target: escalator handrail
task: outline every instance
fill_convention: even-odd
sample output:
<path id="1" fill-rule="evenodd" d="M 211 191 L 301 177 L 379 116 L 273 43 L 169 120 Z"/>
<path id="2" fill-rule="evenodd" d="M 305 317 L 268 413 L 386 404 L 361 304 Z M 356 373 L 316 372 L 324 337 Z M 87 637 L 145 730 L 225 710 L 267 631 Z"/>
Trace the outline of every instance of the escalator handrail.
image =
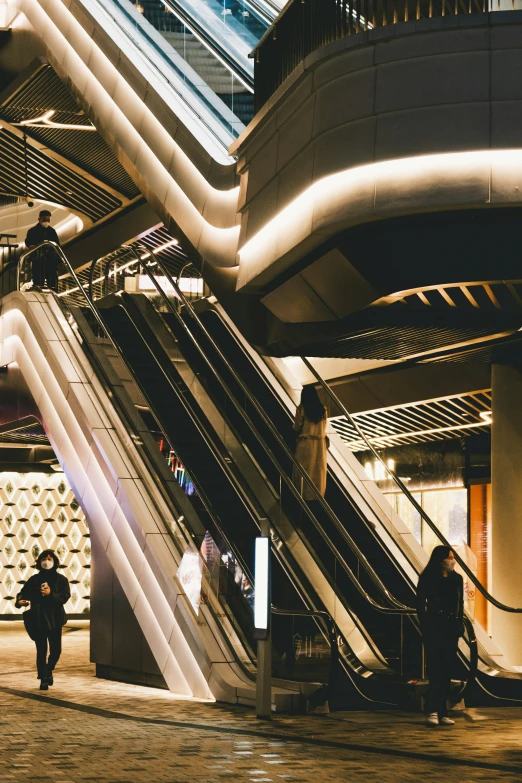
<path id="1" fill-rule="evenodd" d="M 522 613 L 522 608 L 511 607 L 501 602 L 493 596 L 489 592 L 481 583 L 465 562 L 455 550 L 429 516 L 407 488 L 400 478 L 381 456 L 353 417 L 348 411 L 342 402 L 326 383 L 306 357 L 300 357 L 307 368 L 313 375 L 331 400 L 342 412 L 375 457 L 382 465 L 390 477 L 399 488 L 444 546 L 449 547 L 454 553 L 455 558 L 459 566 L 487 601 L 500 610 L 512 613 Z"/>
<path id="2" fill-rule="evenodd" d="M 478 644 L 473 624 L 465 614 L 464 617 L 464 625 L 468 635 L 468 640 L 465 640 L 469 648 L 469 673 L 466 682 L 457 694 L 459 701 L 466 697 L 477 677 L 479 656 L 478 655 Z"/>
<path id="3" fill-rule="evenodd" d="M 291 463 L 311 489 L 338 530 L 342 535 L 381 593 L 393 605 L 389 607 L 378 604 L 364 589 L 332 542 L 328 541 L 330 548 L 354 585 L 364 598 L 380 612 L 390 614 L 413 614 L 414 610 L 397 600 L 384 585 L 367 559 L 349 536 L 333 512 L 318 491 L 306 472 L 296 460 L 293 454 L 269 418 L 232 367 L 228 365 L 231 373 L 245 395 L 259 414 Z M 229 398 L 240 415 L 255 433 L 255 428 L 233 395 L 196 340 L 145 262 L 142 266 L 160 295 L 185 332 L 208 367 Z M 157 254 L 155 258 L 156 263 L 185 306 L 223 361 L 228 364 L 226 358 L 212 338 L 162 261 Z M 282 469 L 272 452 L 267 449 L 270 458 L 293 493 L 304 511 L 322 534 L 322 529 L 308 505 L 302 498 L 293 483 Z M 141 263 L 142 260 L 133 244 L 126 246 Z M 150 251 L 146 247 L 139 246 L 149 255 Z M 262 440 L 257 432 L 255 436 Z"/>
<path id="4" fill-rule="evenodd" d="M 216 58 L 221 60 L 233 71 L 235 76 L 248 88 L 249 92 L 253 92 L 254 86 L 254 81 L 253 74 L 249 73 L 244 65 L 237 59 L 231 55 L 231 51 L 220 44 L 218 40 L 210 34 L 209 30 L 204 28 L 202 24 L 189 14 L 184 6 L 176 0 L 164 0 L 164 3 L 172 12 L 192 34 L 202 39 Z M 272 23 L 268 22 L 267 27 Z"/>
<path id="5" fill-rule="evenodd" d="M 464 623 L 469 639 L 467 643 L 470 649 L 469 660 L 469 674 L 466 682 L 458 695 L 463 698 L 469 691 L 476 678 L 478 666 L 478 646 L 473 624 L 465 614 Z M 303 610 L 299 612 L 292 610 L 283 610 L 272 606 L 272 613 L 286 615 L 299 614 L 321 618 L 330 626 L 328 630 L 332 652 L 332 673 L 334 667 L 333 658 L 335 654 L 337 662 L 339 654 L 337 634 L 335 632 L 336 626 L 330 615 L 323 611 Z M 178 285 L 179 276 L 175 283 L 161 259 L 156 258 L 159 267 L 184 304 L 200 326 L 204 330 L 207 337 L 218 352 L 222 359 L 226 360 L 212 338 L 204 327 L 189 301 L 183 294 Z M 171 311 L 180 323 L 185 327 L 184 323 L 168 298 L 157 282 L 150 269 L 145 265 L 145 271 L 151 280 Z M 404 606 L 404 608 L 393 613 L 403 616 L 416 616 L 416 609 Z M 246 393 L 246 389 L 236 373 L 230 368 L 235 378 L 239 383 L 242 390 Z M 221 384 L 229 395 L 233 399 L 224 382 L 220 379 Z M 131 246 L 132 251 L 137 258 L 140 258 L 135 248 Z M 208 366 L 213 367 L 205 356 Z M 367 594 L 367 600 L 371 598 Z M 244 413 L 240 408 L 240 413 Z"/>
<path id="6" fill-rule="evenodd" d="M 141 42 L 131 35 L 129 31 L 122 26 L 115 15 L 110 12 L 107 3 L 103 4 L 99 0 L 95 1 L 102 7 L 103 11 L 144 58 L 150 67 L 161 80 L 165 82 L 182 103 L 185 109 L 198 119 L 202 123 L 206 130 L 219 145 L 228 149 L 227 143 L 223 141 L 202 115 L 195 105 L 186 99 L 165 72 L 154 60 L 144 48 Z M 190 84 L 191 88 L 198 97 L 199 102 L 207 109 L 214 120 L 222 124 L 223 128 L 233 137 L 236 135 L 224 117 L 218 115 L 197 85 Z M 160 58 L 166 61 L 171 69 L 182 81 L 186 81 L 184 75 L 174 61 L 163 52 Z M 136 24 L 136 19 L 133 19 L 129 11 L 120 0 L 113 0 L 120 13 L 127 19 Z M 153 50 L 157 50 L 157 46 L 142 23 L 146 21 L 142 16 L 140 23 L 144 27 L 141 31 L 147 43 Z"/>
<path id="7" fill-rule="evenodd" d="M 320 618 L 326 623 L 328 635 L 332 651 L 331 656 L 332 667 L 330 681 L 328 685 L 329 690 L 332 686 L 336 675 L 336 666 L 339 660 L 338 637 L 343 638 L 342 634 L 328 613 L 323 611 L 305 609 L 298 611 L 292 610 L 290 614 L 301 614 L 305 616 Z M 248 567 L 241 556 L 230 543 L 212 513 L 212 509 L 207 509 L 219 533 L 239 564 L 243 572 L 254 585 L 254 581 Z M 124 362 L 132 376 L 132 370 L 126 362 L 117 344 L 109 335 L 111 343 Z M 146 342 L 142 333 L 132 317 L 127 313 L 129 318 L 141 340 Z M 89 301 L 86 290 L 86 286 L 81 286 L 84 296 L 89 302 L 89 308 L 98 312 L 93 302 Z M 366 600 L 375 604 L 375 609 L 379 607 L 360 585 L 360 590 Z M 413 610 L 394 610 L 392 614 L 412 614 Z M 110 270 L 110 262 L 104 265 L 106 279 Z M 92 261 L 91 269 L 104 258 Z M 102 328 L 105 334 L 109 332 L 101 320 Z M 273 608 L 274 612 L 282 614 L 287 612 Z M 78 285 L 80 281 L 73 275 L 74 282 Z M 67 266 L 71 269 L 70 263 L 65 259 Z M 107 284 L 104 288 L 105 295 L 107 295 Z M 168 376 L 164 373 L 166 380 L 170 383 Z M 381 611 L 386 611 L 388 607 L 384 607 Z M 327 620 L 332 624 L 328 627 Z M 89 281 L 93 278 L 91 273 Z"/>
<path id="8" fill-rule="evenodd" d="M 292 610 L 282 609 L 271 605 L 271 614 L 287 616 L 298 616 L 309 617 L 321 620 L 325 624 L 330 646 L 330 662 L 329 681 L 327 685 L 328 692 L 332 693 L 337 677 L 337 667 L 340 661 L 339 652 L 338 632 L 335 622 L 329 613 L 324 611 L 304 610 Z"/>

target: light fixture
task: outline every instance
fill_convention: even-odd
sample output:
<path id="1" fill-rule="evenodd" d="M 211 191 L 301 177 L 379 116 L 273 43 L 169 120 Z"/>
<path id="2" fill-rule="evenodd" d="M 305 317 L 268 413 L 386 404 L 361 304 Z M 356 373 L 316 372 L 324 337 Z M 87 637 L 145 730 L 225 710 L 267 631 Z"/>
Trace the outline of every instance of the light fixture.
<path id="1" fill-rule="evenodd" d="M 48 127 L 58 129 L 81 131 L 96 131 L 96 127 L 92 124 L 86 125 L 79 125 L 55 122 L 51 119 L 55 114 L 56 110 L 48 110 L 45 113 L 38 117 L 23 121 L 13 124 L 25 127 Z M 0 0 L 0 14 L 2 6 L 1 7 L 2 0 Z"/>
<path id="2" fill-rule="evenodd" d="M 0 31 L 6 31 L 10 29 L 14 20 L 17 16 L 19 12 L 17 0 L 0 0 Z"/>
<path id="3" fill-rule="evenodd" d="M 491 425 L 492 423 L 492 411 L 481 411 L 479 415 L 482 420 L 487 424 Z"/>
<path id="4" fill-rule="evenodd" d="M 368 461 L 364 464 L 364 470 L 369 478 L 374 481 L 384 481 L 390 477 L 383 463 L 379 460 L 375 460 L 374 462 Z M 393 472 L 395 469 L 395 461 L 392 459 L 388 459 L 385 464 L 389 470 Z"/>
<path id="5" fill-rule="evenodd" d="M 255 568 L 254 615 L 255 637 L 259 639 L 267 638 L 269 634 L 270 604 L 270 537 L 257 537 L 255 540 Z"/>

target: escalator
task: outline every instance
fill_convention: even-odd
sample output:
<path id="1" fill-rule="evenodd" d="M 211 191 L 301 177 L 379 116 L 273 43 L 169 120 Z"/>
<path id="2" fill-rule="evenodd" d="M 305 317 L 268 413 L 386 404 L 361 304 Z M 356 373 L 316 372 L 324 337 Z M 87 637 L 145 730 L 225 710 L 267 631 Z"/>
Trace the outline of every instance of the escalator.
<path id="1" fill-rule="evenodd" d="M 325 609 L 333 615 L 345 643 L 345 654 L 350 673 L 345 693 L 339 690 L 340 700 L 353 705 L 353 680 L 363 680 L 364 686 L 361 703 L 404 704 L 410 696 L 409 679 L 420 676 L 420 642 L 416 622 L 404 611 L 409 604 L 398 600 L 381 587 L 379 580 L 372 579 L 373 568 L 337 529 L 332 531 L 345 551 L 341 560 L 337 560 L 337 548 L 324 534 L 323 526 L 312 513 L 313 522 L 306 518 L 311 509 L 301 506 L 281 488 L 282 477 L 281 464 L 289 458 L 274 446 L 270 457 L 247 413 L 230 404 L 233 399 L 215 378 L 209 383 L 209 367 L 201 367 L 202 360 L 179 320 L 170 312 L 159 313 L 143 295 L 132 295 L 120 290 L 117 296 L 106 296 L 96 302 L 103 319 L 139 386 L 164 435 L 189 472 L 201 496 L 217 515 L 228 540 L 238 547 L 245 562 L 252 558 L 255 527 L 238 498 L 242 491 L 257 515 L 268 517 L 279 539 L 276 547 L 287 572 L 310 608 Z M 287 609 L 301 608 L 294 594 L 281 586 L 282 580 L 276 576 L 277 602 Z M 281 659 L 288 658 L 288 646 L 276 641 Z M 377 671 L 383 675 L 384 682 L 377 683 L 371 674 Z M 291 465 L 285 465 L 282 472 L 291 475 Z M 404 592 L 405 599 L 413 599 L 413 592 Z M 221 467 L 214 464 L 221 453 Z M 102 261 L 102 267 L 109 270 L 109 265 Z M 212 449 L 204 440 L 212 440 Z"/>
<path id="2" fill-rule="evenodd" d="M 139 7 L 145 20 L 151 24 L 238 118 L 246 126 L 252 118 L 254 113 L 252 61 L 248 59 L 248 54 L 255 46 L 277 14 L 277 9 L 267 3 L 261 4 L 229 0 L 223 4 L 209 0 L 205 2 L 181 3 L 170 0 L 133 0 L 135 7 Z"/>
<path id="3" fill-rule="evenodd" d="M 199 314 L 202 325 L 243 380 L 277 426 L 278 431 L 284 433 L 288 442 L 292 442 L 290 409 L 277 387 L 276 380 L 264 363 L 237 333 L 217 304 L 212 306 L 207 302 L 200 302 Z M 411 576 L 413 569 L 407 575 L 404 558 L 397 557 L 393 546 L 386 549 L 371 520 L 362 514 L 348 491 L 348 482 L 340 480 L 339 466 L 329 458 L 326 500 L 372 563 L 391 593 L 406 603 L 414 603 L 415 588 Z M 473 688 L 467 690 L 467 704 L 522 704 L 522 676 L 515 671 L 499 669 L 494 660 L 483 650 L 479 656 L 477 677 Z M 307 366 L 328 393 L 334 406 L 341 405 L 307 361 Z M 379 640 L 383 632 L 382 628 L 374 638 Z M 200 329 L 199 339 L 205 341 L 205 336 Z M 222 370 L 226 373 L 226 362 Z M 379 459 L 378 452 L 373 455 Z"/>
<path id="4" fill-rule="evenodd" d="M 0 354 L 7 365 L 16 360 L 35 398 L 50 441 L 84 508 L 93 532 L 101 542 L 169 686 L 177 693 L 253 704 L 255 691 L 256 650 L 252 602 L 255 587 L 251 565 L 253 538 L 259 533 L 260 513 L 219 453 L 219 445 L 200 431 L 188 406 L 174 410 L 171 395 L 166 399 L 161 368 L 150 361 L 150 352 L 140 354 L 139 343 L 127 345 L 139 371 L 154 388 L 167 425 L 176 427 L 176 439 L 189 461 L 198 463 L 196 492 L 186 493 L 169 468 L 162 451 L 165 435 L 129 374 L 116 346 L 107 336 L 97 311 L 49 294 L 15 292 L 1 300 Z M 305 699 L 328 685 L 331 667 L 327 615 L 308 610 L 312 602 L 285 570 L 276 554 L 274 561 L 274 599 L 285 614 L 273 622 L 274 701 L 280 710 L 303 709 Z M 243 534 L 238 545 L 228 540 L 225 532 L 227 516 Z M 295 656 L 294 641 L 297 634 L 315 654 Z"/>
<path id="5" fill-rule="evenodd" d="M 191 77 L 188 70 L 184 78 L 194 81 L 198 79 L 218 97 L 238 119 L 243 126 L 247 126 L 254 114 L 253 64 L 249 56 L 280 10 L 268 0 L 225 0 L 224 4 L 212 0 L 193 0 L 181 3 L 177 0 L 132 0 L 135 9 L 142 14 L 146 24 L 155 29 L 197 77 Z"/>
<path id="6" fill-rule="evenodd" d="M 280 502 L 280 513 L 290 520 L 313 551 L 323 573 L 329 573 L 333 590 L 360 621 L 395 677 L 395 684 L 420 677 L 420 641 L 415 621 L 407 613 L 387 614 L 376 609 L 353 585 L 336 560 L 335 551 L 343 551 L 342 563 L 349 563 L 353 553 L 347 545 L 347 539 L 353 539 L 378 573 L 397 606 L 414 605 L 415 586 L 414 571 L 405 569 L 393 548 L 386 548 L 370 520 L 363 515 L 337 474 L 330 469 L 326 504 L 334 511 L 328 515 L 320 504 L 314 504 L 314 516 L 319 523 L 314 526 L 282 488 L 280 465 L 288 458 L 259 408 L 259 403 L 277 431 L 291 444 L 291 421 L 289 413 L 262 371 L 213 306 L 204 301 L 199 313 L 200 321 L 192 319 L 186 306 L 183 318 L 191 324 L 187 330 L 172 309 L 161 314 L 161 318 L 175 338 L 185 361 L 191 366 L 202 386 L 219 410 L 227 424 L 252 455 Z M 491 684 L 494 692 L 489 694 L 494 703 L 521 688 L 518 678 L 497 678 L 484 661 L 482 669 L 489 685 L 477 688 L 474 698 L 483 703 Z M 149 328 L 156 335 L 162 332 L 158 317 L 146 312 L 151 305 L 138 305 L 136 298 L 122 294 L 120 308 L 131 314 L 131 321 L 141 320 L 142 334 Z M 360 560 L 351 564 L 368 597 L 376 588 L 368 579 Z M 466 677 L 466 658 L 463 654 L 458 675 L 463 681 Z M 396 687 L 394 695 L 386 696 L 404 704 L 404 698 Z M 344 531 L 332 523 L 332 517 L 343 521 Z M 380 676 L 381 695 L 389 687 L 391 679 L 384 685 Z M 372 698 L 378 698 L 377 689 L 369 688 Z M 251 395 L 245 396 L 244 382 L 249 386 Z M 285 465 L 287 475 L 291 474 L 291 465 Z M 374 591 L 375 602 L 383 597 Z M 238 415 L 238 404 L 242 409 L 244 415 Z M 238 535 L 232 526 L 230 536 Z M 218 375 L 211 370 L 218 367 Z M 156 352 L 163 346 L 155 345 Z M 236 397 L 233 405 L 231 395 Z"/>
<path id="7" fill-rule="evenodd" d="M 220 418 L 201 392 L 195 380 L 188 382 L 187 373 L 191 373 L 185 351 L 179 352 L 148 300 L 144 296 L 122 293 L 116 297 L 109 296 L 97 302 L 103 320 L 138 384 L 163 434 L 189 473 L 197 491 L 197 496 L 217 517 L 220 530 L 224 531 L 229 547 L 237 550 L 251 574 L 254 537 L 258 534 L 259 519 L 266 514 L 275 530 L 281 529 L 281 510 L 274 495 L 269 496 L 260 488 L 260 474 L 245 466 L 248 457 L 239 453 L 244 444 L 237 441 L 234 429 L 230 427 L 230 417 Z M 273 577 L 273 602 L 280 609 L 297 612 L 307 609 L 322 611 L 331 607 L 325 605 L 299 560 L 296 546 L 292 551 L 285 541 L 278 542 L 274 550 L 276 556 Z M 390 676 L 388 682 L 375 688 L 373 682 L 365 687 L 365 696 L 359 693 L 359 680 L 371 672 L 361 663 L 354 651 L 345 649 L 349 672 L 337 687 L 338 706 L 366 706 L 404 704 L 408 698 L 407 688 Z M 276 655 L 274 670 L 279 676 L 299 672 L 299 665 L 294 668 L 300 640 L 313 640 L 314 650 L 308 657 L 315 655 L 319 636 L 310 619 L 293 620 L 291 628 L 286 617 L 276 615 L 273 619 L 273 638 Z M 390 674 L 382 656 L 371 640 L 365 656 L 372 661 L 374 667 Z M 364 615 L 365 604 L 364 591 L 358 592 L 351 586 L 352 600 Z M 216 436 L 220 426 L 226 430 L 221 440 Z M 393 621 L 400 627 L 400 615 L 394 616 Z M 337 587 L 331 586 L 333 597 Z M 299 654 L 296 660 L 304 662 Z"/>

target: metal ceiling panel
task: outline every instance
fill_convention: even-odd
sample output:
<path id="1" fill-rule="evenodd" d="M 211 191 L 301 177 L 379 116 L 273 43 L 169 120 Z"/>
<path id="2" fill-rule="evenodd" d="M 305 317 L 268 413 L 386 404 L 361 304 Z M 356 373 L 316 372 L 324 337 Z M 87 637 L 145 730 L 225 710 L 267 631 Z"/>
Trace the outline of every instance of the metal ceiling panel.
<path id="1" fill-rule="evenodd" d="M 375 447 L 380 448 L 443 440 L 480 433 L 488 430 L 491 425 L 491 390 L 487 389 L 466 394 L 412 403 L 404 405 L 353 414 L 353 418 L 362 431 Z M 344 415 L 329 419 L 333 428 L 341 437 L 353 452 L 367 451 L 368 447 L 355 428 Z"/>
<path id="2" fill-rule="evenodd" d="M 129 199 L 139 196 L 140 192 L 115 155 L 98 133 L 41 126 L 37 127 L 25 127 L 27 135 L 37 140 L 91 174 Z M 11 96 L 5 99 L 0 106 L 0 117 L 13 124 L 38 118 L 52 109 L 55 113 L 51 119 L 56 122 L 71 125 L 91 126 L 90 121 L 52 68 L 47 64 L 42 64 L 38 71 L 33 75 Z"/>
<path id="3" fill-rule="evenodd" d="M 36 419 L 27 423 L 21 424 L 21 426 L 12 425 L 6 426 L 0 428 L 0 444 L 13 444 L 41 446 L 51 446 L 44 429 Z"/>
<path id="4" fill-rule="evenodd" d="M 35 198 L 62 205 L 76 212 L 86 215 L 95 222 L 122 206 L 122 201 L 97 184 L 86 179 L 57 161 L 51 159 L 37 149 L 27 144 L 27 184 L 29 194 Z M 3 128 L 0 132 L 0 193 L 25 196 L 26 188 L 24 173 L 24 140 Z"/>
<path id="5" fill-rule="evenodd" d="M 369 328 L 360 333 L 335 338 L 300 348 L 300 354 L 309 356 L 339 358 L 358 358 L 380 360 L 395 360 L 416 356 L 446 346 L 450 346 L 489 336 L 495 333 L 491 325 L 485 325 L 484 328 L 474 327 L 470 328 L 438 325 L 434 326 L 423 325 L 419 326 L 389 326 Z"/>

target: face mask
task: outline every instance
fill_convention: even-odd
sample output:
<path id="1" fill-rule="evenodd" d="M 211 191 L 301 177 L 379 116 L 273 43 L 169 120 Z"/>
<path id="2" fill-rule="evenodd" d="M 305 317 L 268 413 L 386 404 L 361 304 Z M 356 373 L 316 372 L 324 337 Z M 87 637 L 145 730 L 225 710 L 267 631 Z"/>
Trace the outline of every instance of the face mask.
<path id="1" fill-rule="evenodd" d="M 46 570 L 50 570 L 54 567 L 54 562 L 50 560 L 45 560 L 41 561 L 41 567 Z"/>
<path id="2" fill-rule="evenodd" d="M 47 221 L 41 224 L 44 228 L 48 228 L 50 227 L 50 223 L 51 222 Z"/>
<path id="3" fill-rule="evenodd" d="M 441 564 L 443 569 L 448 570 L 446 571 L 451 571 L 454 569 L 456 562 L 454 559 L 450 559 L 448 558 L 443 560 Z"/>

